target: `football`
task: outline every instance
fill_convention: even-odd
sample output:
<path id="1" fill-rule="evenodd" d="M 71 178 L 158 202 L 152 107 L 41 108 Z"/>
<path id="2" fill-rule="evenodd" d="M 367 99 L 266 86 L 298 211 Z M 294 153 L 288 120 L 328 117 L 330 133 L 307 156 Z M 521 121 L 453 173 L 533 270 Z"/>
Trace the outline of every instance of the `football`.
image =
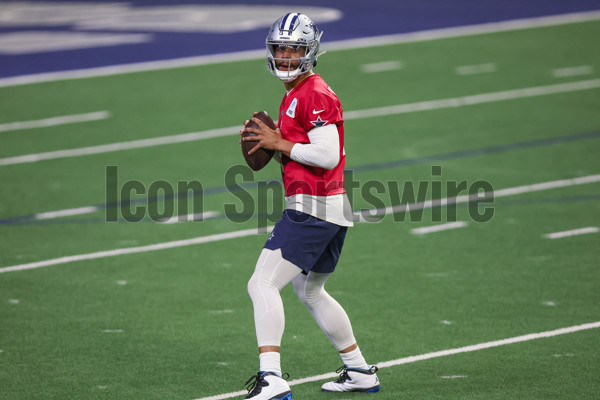
<path id="1" fill-rule="evenodd" d="M 248 152 L 257 145 L 257 142 L 243 141 L 241 143 L 242 152 L 246 162 L 252 170 L 257 171 L 265 167 L 274 155 L 274 151 L 261 148 L 253 154 L 249 156 Z M 254 117 L 260 120 L 268 127 L 275 130 L 277 127 L 266 111 L 259 111 Z M 250 128 L 260 129 L 260 127 L 254 122 L 251 119 L 246 126 Z M 249 132 L 244 132 L 242 136 L 245 137 L 252 136 L 256 136 L 256 134 Z"/>

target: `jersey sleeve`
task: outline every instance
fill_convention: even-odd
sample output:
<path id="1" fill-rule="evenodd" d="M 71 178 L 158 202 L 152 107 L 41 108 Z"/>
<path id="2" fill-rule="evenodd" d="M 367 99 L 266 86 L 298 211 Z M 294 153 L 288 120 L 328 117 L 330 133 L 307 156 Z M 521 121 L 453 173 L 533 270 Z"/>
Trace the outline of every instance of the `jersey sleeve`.
<path id="1" fill-rule="evenodd" d="M 337 125 L 341 124 L 343 120 L 341 103 L 335 94 L 329 89 L 325 89 L 325 91 L 317 91 L 313 92 L 305 103 L 302 112 L 301 124 L 304 130 L 307 132 L 316 127 L 320 127 L 334 124 Z"/>

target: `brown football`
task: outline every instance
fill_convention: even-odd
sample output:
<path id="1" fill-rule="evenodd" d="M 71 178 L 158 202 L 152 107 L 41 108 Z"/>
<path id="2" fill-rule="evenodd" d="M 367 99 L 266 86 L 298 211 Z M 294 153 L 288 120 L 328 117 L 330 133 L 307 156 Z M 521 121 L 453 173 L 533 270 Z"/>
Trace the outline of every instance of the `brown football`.
<path id="1" fill-rule="evenodd" d="M 274 155 L 274 151 L 261 148 L 253 154 L 249 156 L 248 152 L 257 145 L 257 142 L 247 141 L 249 142 L 242 141 L 241 144 L 242 152 L 246 162 L 252 170 L 257 171 L 265 167 Z M 275 130 L 277 127 L 266 111 L 259 111 L 254 117 L 260 120 L 268 127 Z M 251 119 L 246 126 L 252 128 L 260 129 L 260 127 L 254 122 Z M 251 136 L 256 136 L 256 134 L 248 132 L 244 132 L 242 136 L 244 137 Z"/>

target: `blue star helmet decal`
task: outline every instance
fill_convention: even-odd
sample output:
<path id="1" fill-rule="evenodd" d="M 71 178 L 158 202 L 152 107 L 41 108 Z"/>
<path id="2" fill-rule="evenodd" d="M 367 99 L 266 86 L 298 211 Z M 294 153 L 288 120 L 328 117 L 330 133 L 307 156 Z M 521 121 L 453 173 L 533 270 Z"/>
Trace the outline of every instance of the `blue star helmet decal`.
<path id="1" fill-rule="evenodd" d="M 321 116 L 318 116 L 316 121 L 310 121 L 315 127 L 319 127 L 323 126 L 328 123 L 328 120 L 323 121 L 320 117 Z"/>

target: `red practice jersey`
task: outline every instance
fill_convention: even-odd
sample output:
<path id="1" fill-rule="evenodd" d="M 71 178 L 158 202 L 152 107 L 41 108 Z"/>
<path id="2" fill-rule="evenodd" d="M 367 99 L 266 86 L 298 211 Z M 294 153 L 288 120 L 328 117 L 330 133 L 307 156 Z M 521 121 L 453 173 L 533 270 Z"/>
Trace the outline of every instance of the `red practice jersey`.
<path id="1" fill-rule="evenodd" d="M 340 154 L 339 163 L 331 170 L 299 163 L 287 157 L 282 155 L 282 173 L 286 197 L 298 194 L 317 196 L 331 196 L 345 193 L 343 172 L 345 164 L 344 143 L 343 113 L 341 103 L 337 96 L 317 73 L 308 77 L 301 82 L 291 91 L 284 96 L 281 104 L 278 125 L 281 130 L 283 138 L 292 142 L 305 144 L 310 143 L 308 133 L 312 128 L 335 124 L 339 135 L 339 144 Z"/>

